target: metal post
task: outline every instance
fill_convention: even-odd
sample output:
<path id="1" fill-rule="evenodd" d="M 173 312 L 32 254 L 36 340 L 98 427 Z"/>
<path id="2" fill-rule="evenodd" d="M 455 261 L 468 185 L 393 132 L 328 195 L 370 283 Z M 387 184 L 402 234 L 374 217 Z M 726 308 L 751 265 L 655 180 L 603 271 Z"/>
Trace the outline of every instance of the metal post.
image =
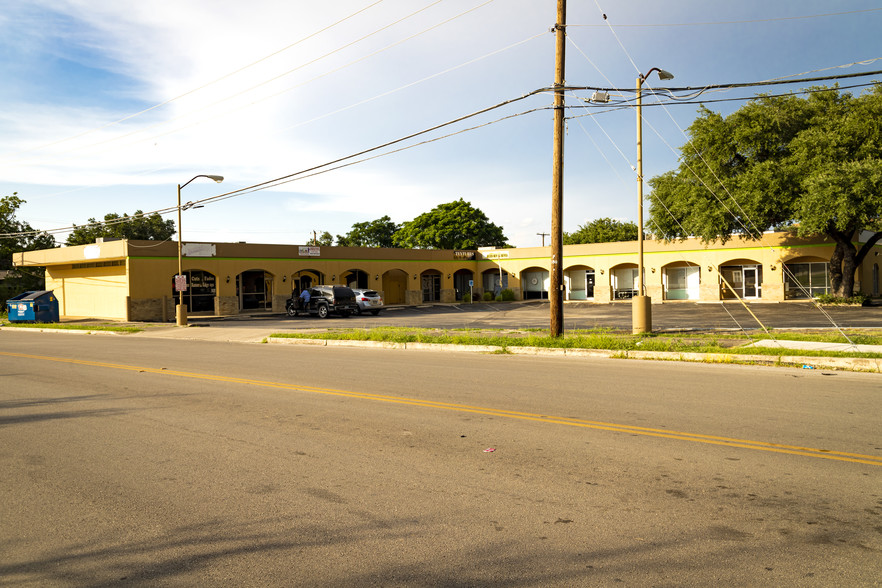
<path id="1" fill-rule="evenodd" d="M 648 333 L 652 331 L 651 306 L 651 298 L 645 295 L 644 280 L 643 195 L 642 129 L 642 86 L 644 79 L 642 75 L 637 78 L 636 89 L 637 137 L 637 172 L 638 194 L 638 295 L 632 298 L 632 334 Z"/>
<path id="2" fill-rule="evenodd" d="M 177 226 L 178 238 L 178 249 L 177 253 L 178 259 L 178 276 L 182 276 L 182 235 L 181 222 L 182 218 L 181 195 L 182 186 L 178 183 L 177 188 L 177 214 L 178 222 Z M 178 291 L 178 303 L 176 306 L 176 324 L 179 326 L 187 326 L 187 310 L 183 300 L 184 295 L 183 291 Z"/>
<path id="3" fill-rule="evenodd" d="M 551 231 L 550 288 L 549 294 L 551 315 L 550 326 L 550 337 L 560 337 L 563 330 L 563 284 L 562 267 L 563 261 L 562 232 L 563 202 L 563 159 L 564 137 L 564 98 L 565 66 L 566 0 L 558 0 L 557 7 L 555 76 L 554 89 L 553 175 L 552 198 Z"/>

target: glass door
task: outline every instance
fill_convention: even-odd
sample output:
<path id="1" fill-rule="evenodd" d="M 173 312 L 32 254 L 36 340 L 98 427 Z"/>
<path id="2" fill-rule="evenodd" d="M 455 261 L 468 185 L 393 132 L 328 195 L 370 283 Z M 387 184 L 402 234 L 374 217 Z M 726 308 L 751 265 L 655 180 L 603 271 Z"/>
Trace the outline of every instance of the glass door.
<path id="1" fill-rule="evenodd" d="M 758 296 L 757 271 L 756 267 L 743 267 L 744 288 L 744 292 L 743 296 L 746 298 L 755 298 Z"/>

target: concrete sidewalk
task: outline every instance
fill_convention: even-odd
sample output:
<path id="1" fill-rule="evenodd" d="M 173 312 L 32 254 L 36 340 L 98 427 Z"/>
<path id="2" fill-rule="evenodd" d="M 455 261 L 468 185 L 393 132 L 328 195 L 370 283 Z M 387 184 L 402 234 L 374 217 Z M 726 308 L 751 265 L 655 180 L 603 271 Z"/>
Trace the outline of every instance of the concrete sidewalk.
<path id="1" fill-rule="evenodd" d="M 852 352 L 865 353 L 882 353 L 882 345 L 853 345 L 846 343 L 817 342 L 807 341 L 769 340 L 762 340 L 743 346 L 746 347 L 757 347 L 780 348 L 809 350 L 826 351 Z"/>

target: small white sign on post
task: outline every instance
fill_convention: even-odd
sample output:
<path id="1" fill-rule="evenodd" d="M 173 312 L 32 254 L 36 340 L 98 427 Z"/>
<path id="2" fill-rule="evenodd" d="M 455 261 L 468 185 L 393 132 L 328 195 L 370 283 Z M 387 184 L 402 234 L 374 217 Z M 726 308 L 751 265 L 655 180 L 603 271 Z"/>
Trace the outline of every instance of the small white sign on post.
<path id="1" fill-rule="evenodd" d="M 187 291 L 187 280 L 186 275 L 176 275 L 174 278 L 175 291 L 179 292 L 183 292 Z"/>

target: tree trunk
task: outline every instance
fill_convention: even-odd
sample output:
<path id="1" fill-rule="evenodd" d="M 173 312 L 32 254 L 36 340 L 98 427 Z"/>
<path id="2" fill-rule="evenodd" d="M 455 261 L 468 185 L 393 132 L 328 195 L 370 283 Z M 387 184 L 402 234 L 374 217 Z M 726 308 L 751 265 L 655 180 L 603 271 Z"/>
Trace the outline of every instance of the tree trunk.
<path id="1" fill-rule="evenodd" d="M 851 239 L 854 231 L 848 233 L 834 230 L 830 230 L 828 234 L 836 243 L 833 254 L 830 260 L 831 289 L 833 295 L 837 297 L 848 298 L 853 295 L 854 285 L 854 276 L 856 265 L 856 249 Z"/>
<path id="2" fill-rule="evenodd" d="M 828 234 L 837 243 L 830 259 L 830 269 L 831 289 L 833 296 L 848 298 L 854 296 L 855 271 L 878 241 L 882 240 L 882 232 L 875 232 L 858 252 L 851 238 L 857 231 L 847 233 L 829 229 Z"/>
<path id="3" fill-rule="evenodd" d="M 844 248 L 838 241 L 835 246 L 834 251 L 830 259 L 829 264 L 831 292 L 834 296 L 841 296 L 842 284 L 843 279 L 842 262 L 844 255 Z"/>

